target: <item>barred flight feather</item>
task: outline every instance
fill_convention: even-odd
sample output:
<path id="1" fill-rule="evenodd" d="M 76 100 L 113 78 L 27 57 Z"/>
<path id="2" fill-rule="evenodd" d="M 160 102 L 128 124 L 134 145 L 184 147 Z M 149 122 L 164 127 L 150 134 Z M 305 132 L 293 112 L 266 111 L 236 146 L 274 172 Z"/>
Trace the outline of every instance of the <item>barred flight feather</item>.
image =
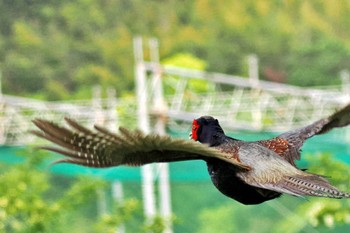
<path id="1" fill-rule="evenodd" d="M 66 122 L 74 131 L 45 120 L 39 119 L 32 121 L 41 131 L 32 131 L 35 135 L 48 140 L 62 147 L 64 149 L 49 146 L 41 148 L 59 153 L 69 157 L 58 161 L 55 163 L 72 163 L 92 167 L 103 167 L 123 165 L 139 166 L 147 163 L 160 162 L 166 162 L 197 159 L 205 159 L 209 157 L 213 157 L 223 160 L 243 169 L 250 170 L 250 168 L 233 158 L 220 151 L 202 144 L 191 141 L 187 141 L 180 139 L 172 139 L 168 136 L 152 135 L 146 135 L 139 131 L 129 131 L 128 129 L 120 127 L 119 134 L 115 134 L 100 126 L 95 126 L 96 131 L 92 131 L 82 126 L 73 120 L 65 117 Z"/>
<path id="2" fill-rule="evenodd" d="M 331 185 L 328 181 L 323 178 L 316 175 L 308 175 L 310 176 L 294 177 L 288 177 L 284 179 L 284 183 L 283 187 L 296 194 L 303 195 L 318 196 L 322 197 L 341 198 L 350 198 L 350 194 L 348 193 L 344 193 L 340 191 Z"/>

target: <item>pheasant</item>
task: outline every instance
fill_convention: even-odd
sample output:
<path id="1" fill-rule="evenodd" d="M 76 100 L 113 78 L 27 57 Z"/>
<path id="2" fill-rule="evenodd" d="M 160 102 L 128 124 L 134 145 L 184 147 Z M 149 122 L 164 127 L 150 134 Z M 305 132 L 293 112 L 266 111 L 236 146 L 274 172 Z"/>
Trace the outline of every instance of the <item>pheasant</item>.
<path id="1" fill-rule="evenodd" d="M 120 126 L 118 135 L 100 126 L 95 125 L 93 131 L 68 118 L 65 119 L 70 128 L 64 127 L 43 119 L 36 119 L 32 121 L 40 130 L 31 131 L 36 135 L 60 146 L 43 146 L 39 148 L 59 153 L 66 157 L 53 163 L 68 163 L 91 167 L 102 168 L 124 165 L 129 166 L 140 166 L 146 164 L 158 162 L 170 162 L 190 160 L 202 160 L 206 162 L 211 179 L 216 188 L 225 195 L 245 205 L 257 204 L 280 197 L 283 193 L 295 196 L 311 196 L 333 198 L 350 198 L 350 193 L 343 192 L 331 185 L 327 179 L 319 175 L 297 168 L 295 161 L 300 159 L 300 151 L 303 144 L 307 139 L 315 135 L 325 133 L 334 128 L 347 126 L 350 122 L 350 104 L 329 117 L 319 120 L 305 127 L 284 133 L 269 140 L 264 140 L 248 142 L 226 136 L 218 120 L 210 116 L 203 116 L 193 120 L 190 137 L 194 140 L 173 139 L 168 136 L 162 136 L 155 134 L 145 134 L 138 130 L 132 131 Z"/>

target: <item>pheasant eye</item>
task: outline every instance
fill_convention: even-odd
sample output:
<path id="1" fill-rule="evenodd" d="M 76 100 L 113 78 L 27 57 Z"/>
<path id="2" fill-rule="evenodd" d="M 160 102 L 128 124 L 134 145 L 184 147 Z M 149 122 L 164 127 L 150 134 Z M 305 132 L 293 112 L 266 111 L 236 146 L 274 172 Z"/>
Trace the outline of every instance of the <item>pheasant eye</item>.
<path id="1" fill-rule="evenodd" d="M 191 135 L 192 139 L 196 141 L 198 140 L 198 136 L 197 132 L 199 127 L 199 125 L 196 119 L 194 121 L 193 119 L 192 127 L 192 131 Z"/>

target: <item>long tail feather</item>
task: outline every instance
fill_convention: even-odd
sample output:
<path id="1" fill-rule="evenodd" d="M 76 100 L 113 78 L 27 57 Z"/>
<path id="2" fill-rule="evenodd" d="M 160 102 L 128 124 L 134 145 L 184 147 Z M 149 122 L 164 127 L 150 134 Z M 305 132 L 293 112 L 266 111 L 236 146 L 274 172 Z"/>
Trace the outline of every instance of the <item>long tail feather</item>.
<path id="1" fill-rule="evenodd" d="M 350 193 L 345 193 L 339 190 L 333 186 L 325 179 L 317 175 L 311 175 L 304 176 L 298 176 L 286 177 L 283 182 L 284 182 L 283 188 L 287 189 L 290 192 L 298 196 L 300 195 L 315 196 L 321 197 L 338 198 L 350 198 Z"/>

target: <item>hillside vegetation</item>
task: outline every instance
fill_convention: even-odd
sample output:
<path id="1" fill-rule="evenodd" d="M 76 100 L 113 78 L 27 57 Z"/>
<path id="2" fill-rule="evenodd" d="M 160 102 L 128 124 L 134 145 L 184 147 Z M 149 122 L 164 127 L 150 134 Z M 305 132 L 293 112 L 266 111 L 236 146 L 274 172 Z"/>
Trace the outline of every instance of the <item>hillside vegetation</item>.
<path id="1" fill-rule="evenodd" d="M 260 62 L 260 75 L 262 79 L 272 80 L 304 86 L 340 84 L 339 71 L 350 67 L 350 17 L 350 0 L 326 1 L 275 0 L 247 1 L 211 0 L 177 1 L 173 0 L 163 1 L 122 0 L 118 1 L 108 0 L 95 1 L 91 0 L 62 1 L 46 0 L 0 0 L 0 68 L 2 72 L 2 87 L 4 93 L 28 96 L 51 100 L 87 98 L 93 85 L 114 86 L 120 96 L 133 91 L 133 61 L 132 38 L 137 35 L 141 35 L 145 38 L 156 37 L 160 42 L 161 61 L 185 52 L 189 53 L 205 62 L 207 70 L 239 75 L 247 75 L 246 57 L 253 53 L 258 55 Z"/>

